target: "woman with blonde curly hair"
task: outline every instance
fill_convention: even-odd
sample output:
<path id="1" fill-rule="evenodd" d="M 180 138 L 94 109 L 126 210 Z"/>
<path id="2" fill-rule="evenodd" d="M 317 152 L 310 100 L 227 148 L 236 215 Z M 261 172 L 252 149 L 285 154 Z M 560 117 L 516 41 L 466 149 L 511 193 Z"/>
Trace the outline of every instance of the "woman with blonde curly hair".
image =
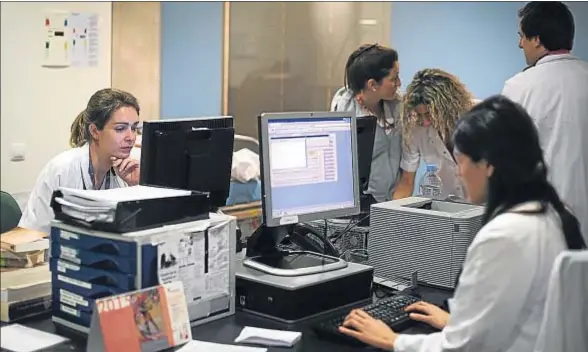
<path id="1" fill-rule="evenodd" d="M 456 175 L 456 163 L 453 157 L 453 147 L 451 141 L 451 137 L 457 121 L 462 114 L 470 110 L 476 102 L 466 86 L 455 76 L 440 69 L 428 68 L 417 72 L 412 81 L 408 86 L 403 99 L 404 104 L 401 122 L 403 141 L 403 150 L 401 164 L 402 173 L 398 186 L 394 192 L 393 199 L 398 199 L 411 196 L 413 192 L 416 172 L 422 159 L 426 165 L 435 165 L 442 184 L 440 198 L 444 199 L 451 195 L 464 198 L 463 188 Z"/>

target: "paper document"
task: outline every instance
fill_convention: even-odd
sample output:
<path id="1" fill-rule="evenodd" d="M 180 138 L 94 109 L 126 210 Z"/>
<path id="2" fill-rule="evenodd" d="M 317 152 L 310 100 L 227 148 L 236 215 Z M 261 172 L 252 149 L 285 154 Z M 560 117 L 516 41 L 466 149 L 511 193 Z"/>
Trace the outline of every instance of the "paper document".
<path id="1" fill-rule="evenodd" d="M 156 199 L 189 196 L 192 192 L 188 190 L 182 190 L 138 185 L 137 186 L 117 188 L 105 190 L 84 190 L 60 187 L 63 197 L 57 197 L 56 202 L 60 203 L 62 207 L 62 212 L 74 218 L 83 220 L 87 222 L 113 222 L 115 217 L 116 208 L 120 202 L 135 201 L 150 199 Z"/>
<path id="2" fill-rule="evenodd" d="M 179 232 L 171 237 L 168 241 L 161 244 L 158 247 L 159 266 L 158 271 L 159 282 L 166 283 L 176 281 L 181 281 L 184 285 L 185 294 L 188 304 L 202 298 L 206 291 L 205 282 L 205 240 L 202 233 L 185 233 Z"/>
<path id="3" fill-rule="evenodd" d="M 299 341 L 302 335 L 302 332 L 297 332 L 278 330 L 257 328 L 253 327 L 244 327 L 239 336 L 235 340 L 236 343 L 248 343 L 268 346 L 291 347 Z"/>
<path id="4" fill-rule="evenodd" d="M 266 352 L 267 348 L 249 347 L 231 345 L 212 343 L 193 340 L 189 342 L 185 345 L 180 348 L 177 352 L 212 352 L 210 351 L 219 352 Z"/>
<path id="5" fill-rule="evenodd" d="M 0 348 L 15 352 L 29 352 L 41 350 L 45 350 L 50 347 L 69 340 L 63 337 L 27 327 L 17 324 L 13 324 L 11 325 L 2 327 L 0 330 Z"/>
<path id="6" fill-rule="evenodd" d="M 161 242 L 156 240 L 158 248 L 158 277 L 161 284 L 180 280 L 184 285 L 185 294 L 188 305 L 194 302 L 230 294 L 230 224 L 227 220 L 206 229 L 199 226 L 174 230 L 170 227 L 165 236 L 160 238 Z"/>
<path id="7" fill-rule="evenodd" d="M 59 187 L 65 199 L 77 203 L 71 199 L 79 198 L 92 201 L 101 204 L 115 204 L 119 202 L 173 197 L 190 195 L 192 191 L 186 190 L 170 189 L 166 188 L 137 185 L 137 186 L 117 188 L 105 190 L 82 190 L 63 187 Z"/>

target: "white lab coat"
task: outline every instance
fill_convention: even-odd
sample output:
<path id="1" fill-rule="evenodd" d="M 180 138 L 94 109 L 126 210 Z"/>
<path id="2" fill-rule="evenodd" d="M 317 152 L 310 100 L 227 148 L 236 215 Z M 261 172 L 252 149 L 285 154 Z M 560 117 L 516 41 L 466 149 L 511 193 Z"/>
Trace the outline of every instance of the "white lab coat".
<path id="1" fill-rule="evenodd" d="M 443 183 L 441 197 L 443 199 L 451 195 L 463 198 L 465 197 L 463 186 L 457 176 L 457 165 L 450 152 L 434 127 L 430 126 L 417 126 L 411 131 L 411 135 L 407 144 L 403 143 L 402 156 L 400 167 L 407 172 L 416 172 L 420 164 L 421 159 L 427 164 L 435 164 L 438 168 L 438 175 L 441 179 Z M 472 102 L 475 106 L 481 100 L 473 99 Z M 422 180 L 414 180 L 418 184 Z"/>
<path id="2" fill-rule="evenodd" d="M 545 314 L 543 319 L 538 341 L 534 352 L 568 352 L 587 351 L 588 345 L 588 251 L 565 251 L 559 255 L 552 269 L 546 304 Z"/>
<path id="3" fill-rule="evenodd" d="M 457 176 L 457 165 L 451 154 L 433 126 L 418 126 L 413 129 L 407 145 L 403 143 L 402 157 L 400 167 L 407 172 L 416 172 L 420 164 L 422 158 L 426 164 L 431 164 L 436 165 L 438 169 L 437 173 L 442 182 L 442 191 L 440 197 L 445 200 L 450 194 L 464 199 L 463 187 Z M 420 183 L 420 180 L 415 180 L 416 184 Z"/>
<path id="4" fill-rule="evenodd" d="M 451 315 L 446 327 L 440 332 L 427 335 L 399 335 L 394 346 L 395 352 L 435 352 L 439 351 L 482 352 L 509 352 L 532 351 L 537 340 L 544 308 L 551 269 L 558 254 L 567 249 L 558 214 L 552 210 L 542 214 L 523 214 L 511 212 L 536 209 L 541 205 L 535 201 L 520 205 L 494 218 L 479 231 L 468 250 L 462 273 L 453 299 L 449 300 Z"/>
<path id="5" fill-rule="evenodd" d="M 514 76 L 506 82 L 502 94 L 523 106 L 534 120 L 538 129 L 541 144 L 547 164 L 550 168 L 550 179 L 562 199 L 573 211 L 578 218 L 585 241 L 588 242 L 588 63 L 567 54 L 561 55 L 548 55 L 537 62 L 536 66 Z"/>
<path id="6" fill-rule="evenodd" d="M 54 213 L 50 205 L 52 194 L 61 187 L 65 187 L 77 189 L 91 188 L 93 183 L 88 172 L 89 168 L 89 147 L 87 144 L 81 147 L 70 149 L 61 153 L 48 162 L 41 172 L 37 179 L 35 186 L 30 195 L 29 200 L 19 223 L 19 227 L 27 228 L 49 233 L 50 231 L 50 224 L 54 217 Z M 119 177 L 115 174 L 110 181 L 110 188 L 125 187 L 128 185 Z M 102 189 L 107 184 L 102 183 Z"/>

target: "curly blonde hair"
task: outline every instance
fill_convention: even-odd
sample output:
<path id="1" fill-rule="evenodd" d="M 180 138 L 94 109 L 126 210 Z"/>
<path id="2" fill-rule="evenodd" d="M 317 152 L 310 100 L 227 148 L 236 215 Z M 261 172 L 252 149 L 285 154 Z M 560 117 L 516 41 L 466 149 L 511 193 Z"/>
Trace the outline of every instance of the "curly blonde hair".
<path id="1" fill-rule="evenodd" d="M 442 70 L 433 68 L 427 68 L 417 72 L 408 86 L 403 99 L 403 113 L 401 118 L 402 132 L 403 139 L 407 144 L 410 139 L 412 130 L 422 121 L 417 115 L 415 110 L 418 105 L 422 104 L 427 107 L 430 115 L 429 119 L 433 128 L 437 131 L 444 142 L 447 143 L 451 137 L 457 121 L 462 114 L 470 110 L 474 106 L 473 96 L 463 83 L 455 76 Z"/>

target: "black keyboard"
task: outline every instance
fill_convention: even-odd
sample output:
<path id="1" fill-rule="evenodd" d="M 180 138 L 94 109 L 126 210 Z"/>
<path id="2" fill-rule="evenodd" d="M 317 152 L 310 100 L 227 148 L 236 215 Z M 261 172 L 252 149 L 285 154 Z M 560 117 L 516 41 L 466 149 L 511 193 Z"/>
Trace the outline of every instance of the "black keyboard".
<path id="1" fill-rule="evenodd" d="M 421 299 L 407 295 L 397 295 L 381 299 L 376 302 L 359 308 L 368 313 L 376 319 L 380 319 L 396 332 L 404 330 L 416 323 L 409 318 L 407 313 L 405 313 L 404 308 L 416 302 L 421 301 Z M 342 324 L 348 313 L 342 315 L 330 318 L 313 326 L 313 330 L 319 337 L 348 344 L 359 345 L 363 345 L 363 343 L 352 337 L 340 333 L 338 329 Z"/>

